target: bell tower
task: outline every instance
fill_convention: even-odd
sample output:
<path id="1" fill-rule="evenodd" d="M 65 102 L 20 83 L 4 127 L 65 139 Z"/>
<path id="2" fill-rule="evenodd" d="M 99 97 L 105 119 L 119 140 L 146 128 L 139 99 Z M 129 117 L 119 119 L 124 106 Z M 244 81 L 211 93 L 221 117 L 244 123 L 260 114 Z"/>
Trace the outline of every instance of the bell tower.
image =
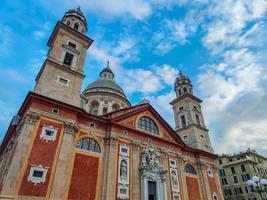
<path id="1" fill-rule="evenodd" d="M 49 48 L 46 60 L 36 78 L 36 83 L 34 92 L 78 107 L 81 107 L 81 87 L 84 76 L 84 63 L 87 49 L 89 48 L 93 41 L 93 40 L 86 36 L 87 28 L 87 21 L 80 8 L 72 9 L 66 12 L 61 21 L 57 22 L 57 23 L 47 43 Z"/>
<path id="2" fill-rule="evenodd" d="M 201 109 L 201 105 L 202 100 L 193 95 L 193 87 L 189 78 L 182 74 L 181 70 L 179 75 L 176 79 L 175 84 L 175 90 L 177 98 L 170 103 L 173 107 L 176 128 L 176 132 L 187 145 L 193 148 L 202 150 L 213 153 L 213 148 L 212 148 L 209 136 L 208 129 L 206 128 L 203 116 Z"/>

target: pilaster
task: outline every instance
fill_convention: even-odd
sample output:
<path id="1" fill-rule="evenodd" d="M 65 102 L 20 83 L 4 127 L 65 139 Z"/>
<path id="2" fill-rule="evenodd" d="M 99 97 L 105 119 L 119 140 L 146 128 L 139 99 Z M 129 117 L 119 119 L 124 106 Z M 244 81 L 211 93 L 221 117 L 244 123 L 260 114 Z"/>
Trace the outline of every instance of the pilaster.
<path id="1" fill-rule="evenodd" d="M 30 143 L 34 138 L 33 139 L 34 132 L 36 132 L 38 128 L 38 120 L 40 119 L 40 115 L 38 113 L 34 112 L 27 112 L 24 116 L 19 125 L 16 131 L 13 136 L 12 149 L 10 145 L 5 151 L 13 151 L 8 153 L 11 155 L 13 152 L 13 157 L 6 158 L 6 159 L 10 159 L 9 161 L 3 169 L 5 170 L 4 174 L 6 174 L 3 180 L 3 185 L 2 190 L 0 196 L 0 200 L 2 196 L 3 197 L 13 197 L 16 193 L 16 189 L 20 176 L 22 176 L 22 172 L 23 164 L 27 159 L 27 154 L 30 150 Z"/>
<path id="2" fill-rule="evenodd" d="M 180 186 L 181 197 L 182 200 L 188 200 L 187 191 L 186 177 L 185 175 L 183 161 L 183 157 L 181 155 L 177 155 L 177 161 L 178 165 L 177 170 L 179 175 L 180 174 L 181 179 Z"/>
<path id="3" fill-rule="evenodd" d="M 72 166 L 68 166 L 70 162 L 71 164 L 72 152 L 75 145 L 74 142 L 75 138 L 75 134 L 79 131 L 79 127 L 76 123 L 66 122 L 65 121 L 64 126 L 63 137 L 59 155 L 56 167 L 56 170 L 50 196 L 51 199 L 62 199 L 64 196 L 64 194 L 68 188 L 66 188 L 68 180 L 67 179 L 72 170 Z"/>
<path id="4" fill-rule="evenodd" d="M 141 198 L 140 193 L 141 195 L 140 186 L 140 174 L 139 170 L 140 162 L 140 151 L 139 142 L 134 141 L 133 144 L 133 153 L 132 158 L 133 156 L 132 169 L 132 182 L 133 184 L 131 190 L 132 188 L 133 199 L 137 199 L 137 200 Z"/>
<path id="5" fill-rule="evenodd" d="M 102 180 L 103 185 L 102 188 L 101 200 L 117 199 L 116 198 L 116 181 L 117 163 L 118 155 L 117 157 L 118 147 L 118 141 L 117 137 L 111 135 L 104 137 L 105 148 L 104 153 L 104 157 L 102 174 L 103 179 Z"/>
<path id="6" fill-rule="evenodd" d="M 201 186 L 202 193 L 205 200 L 209 200 L 212 199 L 210 192 L 209 184 L 207 176 L 206 167 L 206 163 L 204 161 L 198 160 L 197 163 L 197 167 L 199 174 L 199 175 Z"/>

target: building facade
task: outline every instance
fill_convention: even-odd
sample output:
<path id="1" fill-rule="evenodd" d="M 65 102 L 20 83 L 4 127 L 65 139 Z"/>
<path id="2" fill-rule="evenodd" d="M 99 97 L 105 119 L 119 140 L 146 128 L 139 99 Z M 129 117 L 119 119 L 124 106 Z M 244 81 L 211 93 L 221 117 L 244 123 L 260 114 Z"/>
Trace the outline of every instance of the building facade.
<path id="1" fill-rule="evenodd" d="M 147 101 L 143 101 L 137 105 L 132 106 L 122 88 L 116 83 L 114 74 L 108 65 L 99 73 L 99 79 L 87 86 L 85 90 L 81 93 L 81 87 L 84 76 L 84 64 L 86 51 L 94 41 L 86 36 L 87 28 L 86 19 L 81 10 L 77 8 L 66 12 L 61 21 L 57 23 L 47 44 L 49 48 L 47 57 L 36 79 L 36 85 L 33 92 L 29 92 L 17 115 L 12 120 L 0 148 L 0 199 L 50 199 L 129 200 L 217 200 L 223 199 L 216 163 L 217 156 L 213 152 L 208 133 L 200 107 L 201 100 L 194 96 L 191 83 L 189 78 L 181 74 L 176 80 L 175 90 L 178 97 L 172 102 L 177 129 L 173 130 L 170 126 Z"/>
<path id="2" fill-rule="evenodd" d="M 258 192 L 247 185 L 247 181 L 251 179 L 255 176 L 262 178 L 267 178 L 267 159 L 264 157 L 258 154 L 253 150 L 248 149 L 247 151 L 236 154 L 230 155 L 222 155 L 219 157 L 217 165 L 218 165 L 219 173 L 221 181 L 222 188 L 224 195 L 224 200 L 256 200 L 261 199 Z M 267 193 L 263 192 L 262 194 L 265 200 L 267 198 Z"/>

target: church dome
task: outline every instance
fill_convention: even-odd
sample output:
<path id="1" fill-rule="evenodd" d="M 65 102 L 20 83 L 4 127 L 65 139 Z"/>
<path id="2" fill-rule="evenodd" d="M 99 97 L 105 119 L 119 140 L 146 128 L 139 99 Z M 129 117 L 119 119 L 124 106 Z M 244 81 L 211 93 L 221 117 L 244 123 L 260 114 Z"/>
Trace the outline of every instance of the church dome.
<path id="1" fill-rule="evenodd" d="M 114 78 L 114 74 L 110 68 L 109 66 L 109 62 L 108 62 L 106 67 L 101 71 L 99 75 L 99 79 L 89 84 L 83 92 L 83 94 L 87 100 L 88 102 L 87 108 L 88 112 L 92 113 L 93 114 L 100 115 L 117 110 L 131 106 L 130 105 L 130 103 L 127 98 L 122 88 L 115 82 Z M 100 108 L 104 110 L 99 110 Z"/>
<path id="2" fill-rule="evenodd" d="M 124 98 L 127 98 L 122 88 L 113 80 L 106 79 L 102 79 L 100 78 L 87 86 L 83 93 L 85 95 L 86 93 L 95 92 L 106 92 L 115 94 L 120 96 Z"/>

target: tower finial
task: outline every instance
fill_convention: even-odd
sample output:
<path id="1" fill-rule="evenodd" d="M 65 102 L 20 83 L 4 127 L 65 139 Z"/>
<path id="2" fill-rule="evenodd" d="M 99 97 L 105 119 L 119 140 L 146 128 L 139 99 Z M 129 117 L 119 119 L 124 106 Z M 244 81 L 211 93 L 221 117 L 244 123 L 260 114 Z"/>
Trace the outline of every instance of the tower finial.
<path id="1" fill-rule="evenodd" d="M 107 62 L 107 66 L 105 67 L 110 68 L 109 65 L 110 63 L 108 58 Z"/>

